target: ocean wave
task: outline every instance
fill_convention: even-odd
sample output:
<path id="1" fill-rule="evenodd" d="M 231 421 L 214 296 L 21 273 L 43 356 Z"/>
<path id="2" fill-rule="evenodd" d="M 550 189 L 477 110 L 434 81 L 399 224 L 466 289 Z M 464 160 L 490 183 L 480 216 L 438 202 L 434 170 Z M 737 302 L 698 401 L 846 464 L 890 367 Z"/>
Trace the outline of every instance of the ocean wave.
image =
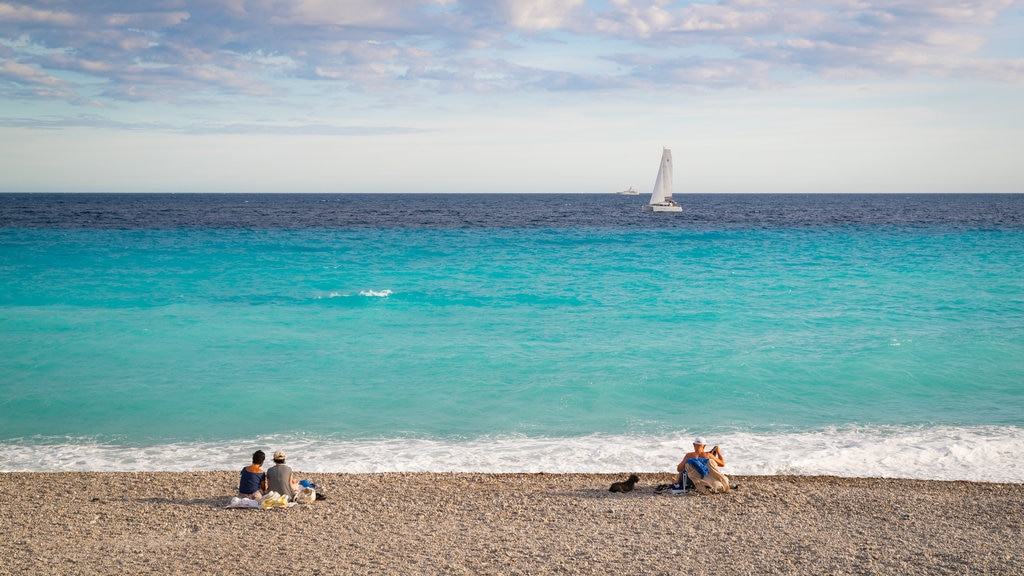
<path id="1" fill-rule="evenodd" d="M 393 293 L 391 289 L 379 290 L 381 291 L 373 290 L 364 290 L 359 293 L 361 296 L 376 297 L 388 297 Z"/>
<path id="2" fill-rule="evenodd" d="M 297 435 L 205 442 L 129 445 L 85 439 L 26 439 L 0 444 L 4 457 L 2 471 L 155 471 L 236 469 L 248 464 L 253 450 L 285 450 L 293 467 L 304 472 L 374 473 L 404 471 L 505 473 L 510 472 L 586 473 L 671 472 L 690 446 L 691 434 L 682 432 L 666 436 L 604 435 L 558 438 L 509 436 L 466 439 L 384 438 L 351 440 Z M 741 475 L 830 475 L 846 477 L 879 477 L 1024 483 L 1024 464 L 1018 456 L 1024 452 L 1024 427 L 893 427 L 851 427 L 762 434 L 738 431 L 708 437 L 709 443 L 720 445 L 727 460 L 726 473 Z"/>

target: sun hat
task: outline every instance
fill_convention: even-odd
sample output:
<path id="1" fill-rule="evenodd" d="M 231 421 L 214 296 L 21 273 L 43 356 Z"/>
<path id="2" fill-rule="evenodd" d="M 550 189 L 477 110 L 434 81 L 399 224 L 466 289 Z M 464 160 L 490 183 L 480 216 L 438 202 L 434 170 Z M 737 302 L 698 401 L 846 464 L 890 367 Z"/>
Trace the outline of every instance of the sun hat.
<path id="1" fill-rule="evenodd" d="M 283 461 L 286 460 L 286 454 L 282 451 L 279 450 L 274 453 L 273 460 L 277 461 L 279 460 Z"/>
<path id="2" fill-rule="evenodd" d="M 706 441 L 705 441 L 704 437 L 699 436 L 694 439 L 693 444 L 698 445 L 706 445 Z M 276 460 L 276 455 L 275 458 Z"/>

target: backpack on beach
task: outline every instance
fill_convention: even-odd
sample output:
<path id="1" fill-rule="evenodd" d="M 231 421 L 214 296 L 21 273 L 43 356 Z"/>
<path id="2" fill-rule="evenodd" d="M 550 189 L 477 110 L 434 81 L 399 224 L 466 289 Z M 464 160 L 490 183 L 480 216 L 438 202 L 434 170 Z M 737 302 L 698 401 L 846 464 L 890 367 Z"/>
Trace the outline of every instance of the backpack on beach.
<path id="1" fill-rule="evenodd" d="M 293 501 L 300 504 L 309 504 L 315 502 L 317 499 L 317 495 L 314 488 L 301 488 L 294 494 Z"/>

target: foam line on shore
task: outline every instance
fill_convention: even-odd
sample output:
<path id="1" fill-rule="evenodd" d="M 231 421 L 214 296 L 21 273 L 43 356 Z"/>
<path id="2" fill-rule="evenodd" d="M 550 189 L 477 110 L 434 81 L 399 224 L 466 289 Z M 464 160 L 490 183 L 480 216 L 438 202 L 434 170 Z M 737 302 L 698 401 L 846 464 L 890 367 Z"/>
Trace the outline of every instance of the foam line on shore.
<path id="1" fill-rule="evenodd" d="M 625 471 L 656 472 L 673 470 L 693 437 L 689 431 L 662 436 L 638 435 L 594 435 L 566 438 L 536 438 L 521 436 L 489 437 L 470 439 L 425 439 L 391 438 L 349 440 L 301 435 L 222 441 L 182 442 L 147 445 L 128 445 L 91 439 L 29 439 L 0 443 L 1 471 L 139 471 L 230 470 L 246 464 L 253 449 L 288 451 L 292 465 L 307 472 L 486 472 L 615 473 Z M 1024 465 L 1017 456 L 1024 452 L 1024 429 L 1017 427 L 853 427 L 804 431 L 761 433 L 738 431 L 708 435 L 708 442 L 721 445 L 727 457 L 727 472 L 743 475 L 830 475 L 848 477 L 886 477 L 931 480 L 959 480 L 1024 483 Z"/>

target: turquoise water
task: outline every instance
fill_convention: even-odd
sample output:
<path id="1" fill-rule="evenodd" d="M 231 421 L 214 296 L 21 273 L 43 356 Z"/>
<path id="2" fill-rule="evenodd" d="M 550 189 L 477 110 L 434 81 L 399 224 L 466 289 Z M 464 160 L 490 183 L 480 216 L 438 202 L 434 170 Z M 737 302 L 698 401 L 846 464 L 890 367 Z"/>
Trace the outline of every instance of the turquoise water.
<path id="1" fill-rule="evenodd" d="M 731 449 L 734 472 L 867 474 L 1024 481 L 1024 467 L 1015 463 L 1024 441 L 1024 230 L 877 226 L 819 226 L 763 229 L 633 229 L 617 227 L 261 229 L 112 229 L 0 228 L 0 388 L 2 469 L 95 469 L 232 468 L 256 447 L 305 452 L 305 470 L 672 470 L 690 436 L 700 433 Z M 893 448 L 901 462 L 871 460 L 872 445 Z"/>

